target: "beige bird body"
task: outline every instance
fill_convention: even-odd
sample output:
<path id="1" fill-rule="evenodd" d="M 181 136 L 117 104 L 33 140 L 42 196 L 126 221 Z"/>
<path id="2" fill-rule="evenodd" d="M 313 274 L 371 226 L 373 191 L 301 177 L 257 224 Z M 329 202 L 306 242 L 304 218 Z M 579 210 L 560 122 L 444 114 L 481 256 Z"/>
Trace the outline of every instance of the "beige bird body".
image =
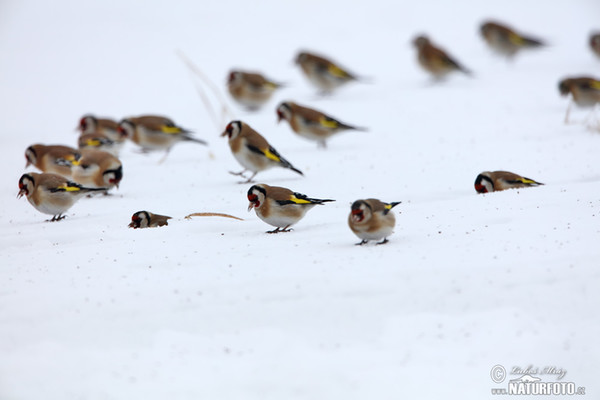
<path id="1" fill-rule="evenodd" d="M 320 111 L 300 105 L 289 101 L 287 101 L 280 104 L 277 109 L 278 121 L 286 120 L 294 132 L 300 136 L 309 140 L 315 141 L 322 147 L 326 147 L 326 141 L 335 134 L 348 130 L 364 130 L 364 128 L 359 128 L 343 123 L 328 115 Z"/>
<path id="2" fill-rule="evenodd" d="M 82 135 L 87 134 L 102 134 L 114 141 L 120 143 L 124 143 L 126 138 L 123 134 L 119 132 L 119 124 L 114 120 L 106 118 L 98 118 L 89 114 L 83 116 L 80 120 L 78 128 Z"/>
<path id="3" fill-rule="evenodd" d="M 470 76 L 471 72 L 465 68 L 452 58 L 443 50 L 433 45 L 427 36 L 419 36 L 414 39 L 413 43 L 417 49 L 417 58 L 419 65 L 437 79 L 443 78 L 450 73 L 456 71 L 460 71 Z"/>
<path id="4" fill-rule="evenodd" d="M 561 81 L 560 80 L 559 87 L 560 94 L 564 96 L 571 94 L 574 102 L 580 107 L 592 107 L 599 103 L 600 103 L 600 80 L 589 77 L 578 77 L 576 78 L 568 78 Z"/>
<path id="5" fill-rule="evenodd" d="M 28 173 L 21 176 L 19 183 L 19 190 L 18 197 L 25 195 L 30 204 L 39 211 L 45 214 L 53 215 L 52 222 L 63 218 L 62 214 L 72 207 L 75 202 L 90 192 L 103 189 L 87 188 L 74 182 L 70 181 L 63 176 L 51 173 Z"/>
<path id="6" fill-rule="evenodd" d="M 377 244 L 383 244 L 387 242 L 387 237 L 392 234 L 395 224 L 395 217 L 391 209 L 401 202 L 385 203 L 373 198 L 355 201 L 351 207 L 351 211 L 348 218 L 348 224 L 353 233 L 362 240 L 359 245 L 364 244 L 371 240 L 383 240 Z"/>
<path id="7" fill-rule="evenodd" d="M 82 156 L 78 165 L 73 167 L 72 172 L 72 176 L 73 180 L 85 186 L 93 188 L 102 188 L 111 189 L 118 186 L 123 176 L 123 170 L 121 161 L 116 157 L 108 152 L 91 149 L 81 149 Z"/>
<path id="8" fill-rule="evenodd" d="M 118 128 L 131 140 L 145 151 L 159 151 L 161 150 L 169 152 L 172 146 L 181 141 L 190 141 L 206 145 L 205 141 L 195 138 L 190 135 L 191 131 L 185 129 L 178 126 L 170 119 L 166 117 L 153 115 L 146 115 L 144 116 L 128 118 L 121 121 Z"/>
<path id="9" fill-rule="evenodd" d="M 319 199 L 309 198 L 302 194 L 294 192 L 286 188 L 261 184 L 251 186 L 248 192 L 249 205 L 248 210 L 254 209 L 258 217 L 270 225 L 276 227 L 276 229 L 267 233 L 272 233 L 285 232 L 289 231 L 289 227 L 295 224 L 304 217 L 308 210 L 319 204 L 334 201 L 330 199 Z"/>
<path id="10" fill-rule="evenodd" d="M 43 172 L 53 173 L 61 175 L 65 177 L 71 177 L 73 166 L 77 164 L 81 157 L 81 151 L 67 146 L 59 145 L 51 145 L 35 144 L 26 148 L 25 155 L 27 162 L 25 167 L 32 165 Z"/>
<path id="11" fill-rule="evenodd" d="M 514 56 L 518 52 L 527 48 L 536 48 L 544 45 L 542 41 L 522 35 L 518 33 L 509 27 L 500 23 L 491 21 L 487 21 L 481 25 L 480 31 L 484 39 L 490 48 L 496 52 L 505 56 L 510 57 Z"/>
<path id="12" fill-rule="evenodd" d="M 80 135 L 78 139 L 78 149 L 93 149 L 98 150 L 105 151 L 113 155 L 118 157 L 121 150 L 124 144 L 124 141 L 115 141 L 107 135 L 103 133 L 89 133 Z"/>
<path id="13" fill-rule="evenodd" d="M 544 184 L 528 178 L 526 178 L 514 173 L 506 171 L 487 171 L 479 174 L 476 179 L 475 184 L 475 188 L 478 193 L 485 193 L 516 188 L 524 188 L 542 185 Z"/>
<path id="14" fill-rule="evenodd" d="M 249 183 L 257 173 L 276 166 L 290 169 L 302 175 L 302 172 L 295 168 L 285 159 L 269 144 L 265 138 L 245 123 L 240 121 L 232 121 L 227 126 L 225 130 L 221 136 L 227 136 L 229 145 L 233 155 L 240 164 L 244 167 L 244 171 L 234 174 L 243 176 L 245 171 L 251 171 L 253 174 L 246 183 Z"/>
<path id="15" fill-rule="evenodd" d="M 230 94 L 235 101 L 251 110 L 255 110 L 261 107 L 271 99 L 274 93 L 280 86 L 280 85 L 268 79 L 259 73 L 239 71 L 230 71 L 227 87 Z"/>
<path id="16" fill-rule="evenodd" d="M 135 229 L 140 228 L 159 227 L 168 225 L 168 220 L 173 218 L 172 217 L 153 213 L 146 211 L 138 211 L 132 215 L 131 221 L 128 226 Z"/>
<path id="17" fill-rule="evenodd" d="M 307 79 L 320 90 L 325 93 L 330 92 L 350 82 L 358 80 L 356 76 L 342 68 L 327 58 L 308 52 L 300 52 L 296 58 L 296 62 L 300 67 Z"/>

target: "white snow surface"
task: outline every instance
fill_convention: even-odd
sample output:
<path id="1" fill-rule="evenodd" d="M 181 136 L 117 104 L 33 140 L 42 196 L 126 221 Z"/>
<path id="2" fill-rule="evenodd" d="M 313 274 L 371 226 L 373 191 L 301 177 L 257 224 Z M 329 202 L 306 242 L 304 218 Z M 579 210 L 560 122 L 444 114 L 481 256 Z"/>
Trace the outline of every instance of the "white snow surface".
<path id="1" fill-rule="evenodd" d="M 408 1 L 173 1 L 66 1 L 3 0 L 0 4 L 0 91 L 2 148 L 0 194 L 0 400 L 127 399 L 478 399 L 495 397 L 490 372 L 493 365 L 565 368 L 565 380 L 586 387 L 587 399 L 599 399 L 600 325 L 600 134 L 584 124 L 589 111 L 573 109 L 573 124 L 562 123 L 568 100 L 559 96 L 556 83 L 566 75 L 600 75 L 600 61 L 587 49 L 588 34 L 599 27 L 600 4 L 597 0 L 541 1 L 506 0 Z M 76 145 L 75 125 L 85 112 L 115 118 L 152 113 L 166 115 L 209 142 L 209 147 L 180 143 L 160 165 L 161 154 L 142 155 L 129 143 L 121 154 L 125 177 L 114 195 L 79 200 L 61 223 L 50 223 L 24 199 L 16 199 L 18 179 L 25 171 L 24 149 L 34 143 Z M 254 114 L 229 103 L 236 117 L 252 125 L 306 176 L 277 168 L 258 174 L 258 181 L 337 201 L 313 208 L 291 233 L 268 235 L 269 226 L 247 211 L 246 185 L 227 172 L 240 169 L 220 133 L 225 129 L 212 121 L 195 87 L 202 83 L 176 55 L 179 49 L 225 93 L 225 77 L 232 67 L 259 71 L 286 85 L 265 108 Z M 286 123 L 276 124 L 275 106 L 286 99 L 324 110 L 345 122 L 370 128 L 368 132 L 348 132 L 332 139 L 325 151 L 293 134 Z M 346 221 L 353 200 L 370 197 L 396 202 L 397 227 L 388 244 L 359 246 Z M 292 62 L 300 48 L 323 53 L 369 81 L 346 86 L 329 97 L 319 96 Z M 511 63 L 489 51 L 479 35 L 478 24 L 491 17 L 547 40 L 550 46 L 518 55 Z M 472 78 L 457 74 L 438 84 L 419 69 L 410 39 L 424 32 L 475 73 Z M 477 195 L 472 184 L 478 172 L 504 169 L 544 182 L 542 187 Z M 142 209 L 174 217 L 167 227 L 139 230 L 126 228 L 132 214 Z M 232 213 L 245 221 L 210 217 L 183 220 L 184 215 L 202 211 Z"/>

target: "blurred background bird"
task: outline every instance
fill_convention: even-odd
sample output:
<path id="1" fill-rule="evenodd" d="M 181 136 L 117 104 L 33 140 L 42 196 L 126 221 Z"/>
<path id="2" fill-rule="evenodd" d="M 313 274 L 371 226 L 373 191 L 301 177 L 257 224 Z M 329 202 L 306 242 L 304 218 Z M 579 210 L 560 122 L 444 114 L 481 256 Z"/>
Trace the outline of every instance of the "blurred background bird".
<path id="1" fill-rule="evenodd" d="M 82 153 L 78 150 L 67 146 L 59 145 L 51 145 L 35 144 L 28 147 L 25 152 L 26 164 L 26 168 L 31 165 L 43 172 L 54 173 L 67 177 L 71 177 L 73 166 L 78 164 Z"/>
<path id="2" fill-rule="evenodd" d="M 566 96 L 570 95 L 573 102 L 579 107 L 584 108 L 595 107 L 600 101 L 600 80 L 589 77 L 577 77 L 575 78 L 568 78 L 564 79 L 559 82 L 559 91 L 562 96 Z M 569 103 L 565 116 L 565 123 L 569 122 L 571 103 Z"/>
<path id="3" fill-rule="evenodd" d="M 432 75 L 437 80 L 444 78 L 450 73 L 458 71 L 470 76 L 472 72 L 465 68 L 451 57 L 443 50 L 433 44 L 427 36 L 419 35 L 412 41 L 417 50 L 417 59 L 419 64 L 424 70 Z"/>
<path id="4" fill-rule="evenodd" d="M 593 33 L 590 37 L 589 43 L 592 51 L 596 56 L 600 58 L 600 33 Z"/>
<path id="5" fill-rule="evenodd" d="M 19 181 L 19 191 L 17 197 L 19 198 L 25 195 L 32 206 L 42 213 L 54 216 L 50 221 L 58 221 L 64 218 L 64 213 L 73 206 L 75 202 L 90 192 L 106 190 L 105 188 L 87 188 L 60 175 L 49 173 L 27 173 L 22 175 Z"/>
<path id="6" fill-rule="evenodd" d="M 356 245 L 362 245 L 371 240 L 382 240 L 379 244 L 384 244 L 388 242 L 387 237 L 391 235 L 396 221 L 393 213 L 391 209 L 402 202 L 397 202 L 385 203 L 377 199 L 369 198 L 370 199 L 357 200 L 352 204 L 350 213 L 348 219 L 348 225 L 355 235 L 362 240 Z"/>
<path id="7" fill-rule="evenodd" d="M 303 51 L 298 54 L 295 60 L 310 83 L 320 90 L 321 94 L 329 94 L 334 90 L 350 82 L 359 80 L 354 74 L 349 72 L 332 61 L 322 56 Z"/>
<path id="8" fill-rule="evenodd" d="M 520 51 L 524 49 L 540 47 L 546 45 L 540 40 L 526 36 L 518 33 L 509 27 L 500 23 L 492 21 L 486 21 L 480 26 L 480 31 L 487 45 L 494 51 L 506 57 L 511 58 Z"/>
<path id="9" fill-rule="evenodd" d="M 248 191 L 247 196 L 249 202 L 248 211 L 254 209 L 258 217 L 268 224 L 276 227 L 276 229 L 266 233 L 289 232 L 291 226 L 295 224 L 303 218 L 308 210 L 317 205 L 335 201 L 330 199 L 322 199 L 310 198 L 303 194 L 298 193 L 282 187 L 272 186 L 264 184 L 253 185 Z"/>
<path id="10" fill-rule="evenodd" d="M 118 129 L 119 125 L 115 120 L 107 118 L 97 118 L 95 115 L 87 114 L 81 118 L 77 128 L 80 132 L 81 135 L 96 133 L 94 134 L 102 134 L 116 142 L 124 142 L 126 138 Z"/>
<path id="11" fill-rule="evenodd" d="M 146 211 L 138 211 L 132 215 L 130 224 L 128 226 L 135 229 L 142 228 L 157 227 L 164 226 L 168 225 L 168 220 L 173 218 L 172 217 L 163 215 L 156 214 Z"/>
<path id="12" fill-rule="evenodd" d="M 154 151 L 165 151 L 166 153 L 161 162 L 165 160 L 172 147 L 177 143 L 182 142 L 192 142 L 204 145 L 208 145 L 205 141 L 194 137 L 190 135 L 192 132 L 177 125 L 169 118 L 161 116 L 151 115 L 145 115 L 143 116 L 127 118 L 119 122 L 119 131 L 124 134 L 137 145 L 140 146 L 143 152 Z"/>
<path id="13" fill-rule="evenodd" d="M 252 174 L 244 183 L 250 183 L 257 173 L 276 166 L 289 169 L 303 176 L 303 173 L 296 168 L 288 161 L 281 156 L 267 141 L 264 137 L 245 123 L 240 121 L 231 121 L 221 135 L 228 137 L 228 143 L 233 154 L 236 159 L 245 169 L 238 173 L 230 172 L 231 174 L 244 177 L 244 173 L 249 170 Z"/>
<path id="14" fill-rule="evenodd" d="M 326 148 L 326 141 L 334 135 L 342 131 L 351 130 L 365 131 L 365 128 L 361 128 L 346 124 L 320 111 L 308 107 L 302 106 L 293 102 L 287 101 L 280 104 L 277 108 L 278 122 L 285 120 L 289 123 L 290 128 L 298 135 L 309 140 L 316 141 L 319 147 Z"/>
<path id="15" fill-rule="evenodd" d="M 506 171 L 495 171 L 491 172 L 487 171 L 481 173 L 477 176 L 474 184 L 475 190 L 479 193 L 485 193 L 510 189 L 515 188 L 523 188 L 542 185 L 544 184 L 528 178 L 526 178 L 514 173 Z"/>
<path id="16" fill-rule="evenodd" d="M 274 92 L 281 87 L 281 84 L 276 83 L 259 73 L 253 72 L 246 72 L 238 70 L 230 71 L 228 78 L 227 88 L 231 96 L 236 102 L 250 110 L 254 111 L 257 110 L 270 100 Z"/>
<path id="17" fill-rule="evenodd" d="M 118 187 L 123 177 L 123 169 L 121 161 L 113 155 L 107 152 L 91 149 L 83 149 L 81 152 L 82 156 L 78 164 L 72 167 L 72 179 L 76 182 L 88 187 L 97 188 L 104 188 L 106 191 L 115 187 Z"/>
<path id="18" fill-rule="evenodd" d="M 79 136 L 78 141 L 78 149 L 93 149 L 98 150 L 105 151 L 113 155 L 118 157 L 121 150 L 124 145 L 125 141 L 115 141 L 103 133 L 98 132 L 94 133 L 83 134 Z"/>

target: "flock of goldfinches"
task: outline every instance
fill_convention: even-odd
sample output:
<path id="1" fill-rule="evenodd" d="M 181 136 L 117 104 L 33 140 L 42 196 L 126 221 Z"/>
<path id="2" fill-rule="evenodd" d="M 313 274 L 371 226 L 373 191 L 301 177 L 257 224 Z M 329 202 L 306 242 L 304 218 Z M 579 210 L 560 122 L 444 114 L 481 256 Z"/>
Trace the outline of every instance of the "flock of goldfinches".
<path id="1" fill-rule="evenodd" d="M 50 222 L 64 219 L 64 214 L 79 199 L 93 192 L 107 192 L 118 185 L 123 176 L 123 167 L 118 155 L 127 139 L 139 146 L 142 151 L 165 151 L 165 157 L 175 143 L 183 142 L 208 143 L 191 135 L 190 131 L 179 126 L 172 120 L 163 116 L 147 115 L 127 118 L 118 122 L 85 114 L 80 121 L 78 128 L 80 132 L 77 149 L 66 146 L 35 144 L 25 150 L 26 163 L 39 169 L 43 173 L 24 173 L 19 180 L 19 197 L 25 195 L 30 203 L 39 211 L 53 216 Z M 248 191 L 249 210 L 254 209 L 258 217 L 276 228 L 268 233 L 288 232 L 311 208 L 335 200 L 311 198 L 286 188 L 254 183 Z M 272 167 L 286 168 L 299 174 L 304 174 L 282 156 L 265 138 L 246 123 L 236 120 L 228 123 L 222 135 L 227 137 L 232 154 L 244 169 L 236 174 L 245 178 L 244 183 L 251 183 L 258 173 Z M 277 106 L 276 111 L 279 121 L 286 120 L 293 132 L 306 139 L 315 141 L 319 147 L 325 147 L 329 138 L 345 130 L 365 130 L 343 122 L 320 111 L 287 100 Z M 386 203 L 374 198 L 353 201 L 348 219 L 349 228 L 361 239 L 360 246 L 372 240 L 386 243 L 395 225 L 395 217 L 391 209 L 401 202 Z M 272 81 L 261 74 L 236 70 L 229 73 L 227 89 L 233 100 L 250 110 L 257 110 L 264 106 L 282 85 Z M 361 79 L 325 57 L 307 52 L 300 52 L 295 59 L 308 81 L 322 93 L 331 93 L 341 86 Z M 509 58 L 526 49 L 544 46 L 543 41 L 523 35 L 500 23 L 489 21 L 481 25 L 481 35 L 491 49 Z M 449 74 L 457 71 L 470 75 L 470 71 L 433 43 L 428 37 L 422 35 L 413 39 L 419 65 L 437 80 L 441 80 Z M 578 107 L 594 107 L 600 103 L 600 80 L 588 77 L 574 77 L 559 81 L 560 95 L 570 95 Z M 508 171 L 481 172 L 476 178 L 474 186 L 478 193 L 482 193 L 541 185 L 536 181 Z M 129 226 L 135 228 L 166 226 L 170 217 L 140 210 L 133 215 Z M 600 58 L 600 34 L 592 34 L 589 43 L 593 52 Z M 568 121 L 569 107 L 564 120 Z"/>

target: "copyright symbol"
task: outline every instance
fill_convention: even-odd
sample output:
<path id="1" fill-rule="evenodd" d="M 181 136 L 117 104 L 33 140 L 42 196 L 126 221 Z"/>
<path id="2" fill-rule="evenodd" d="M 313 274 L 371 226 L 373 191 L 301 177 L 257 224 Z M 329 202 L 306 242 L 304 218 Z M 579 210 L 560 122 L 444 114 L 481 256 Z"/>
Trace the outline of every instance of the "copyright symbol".
<path id="1" fill-rule="evenodd" d="M 491 370 L 491 379 L 496 383 L 501 383 L 505 380 L 506 376 L 506 371 L 504 367 L 500 365 L 495 365 Z"/>

